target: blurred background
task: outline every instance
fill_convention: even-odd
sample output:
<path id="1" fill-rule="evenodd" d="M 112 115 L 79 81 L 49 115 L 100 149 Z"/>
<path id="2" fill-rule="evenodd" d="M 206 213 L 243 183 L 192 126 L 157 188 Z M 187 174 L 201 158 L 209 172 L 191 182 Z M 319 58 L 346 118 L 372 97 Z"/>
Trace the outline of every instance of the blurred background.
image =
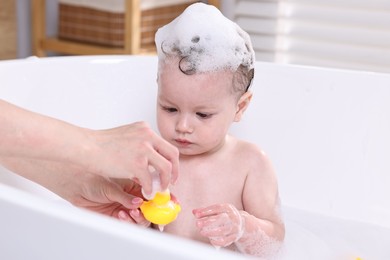
<path id="1" fill-rule="evenodd" d="M 204 1 L 217 6 L 227 17 L 236 22 L 251 35 L 255 50 L 257 60 L 261 61 L 329 67 L 390 73 L 390 0 L 221 0 L 219 1 Z M 0 0 L 0 59 L 17 59 L 32 56 L 107 54 L 129 54 L 154 55 L 153 38 L 156 29 L 172 20 L 188 5 L 196 1 L 177 0 L 22 0 Z"/>

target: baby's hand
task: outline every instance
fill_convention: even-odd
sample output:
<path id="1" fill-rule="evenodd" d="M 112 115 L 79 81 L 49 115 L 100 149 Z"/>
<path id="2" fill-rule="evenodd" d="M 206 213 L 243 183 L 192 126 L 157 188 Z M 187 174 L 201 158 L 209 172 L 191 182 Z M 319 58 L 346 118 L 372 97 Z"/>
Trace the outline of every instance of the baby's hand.
<path id="1" fill-rule="evenodd" d="M 196 224 L 199 230 L 201 235 L 209 238 L 211 244 L 215 246 L 219 246 L 226 247 L 240 239 L 243 233 L 244 229 L 244 219 L 241 215 L 237 208 L 230 204 L 218 204 L 207 207 L 193 210 L 193 213 L 197 219 Z"/>

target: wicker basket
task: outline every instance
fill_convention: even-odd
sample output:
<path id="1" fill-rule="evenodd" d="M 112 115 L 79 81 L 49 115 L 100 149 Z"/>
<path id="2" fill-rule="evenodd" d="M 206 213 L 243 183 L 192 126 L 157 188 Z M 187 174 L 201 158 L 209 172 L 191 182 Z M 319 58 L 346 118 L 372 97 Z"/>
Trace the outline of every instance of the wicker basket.
<path id="1" fill-rule="evenodd" d="M 84 6 L 59 3 L 59 38 L 62 39 L 81 42 L 113 47 L 124 47 L 124 25 L 125 17 L 124 12 L 116 12 L 106 11 Z M 152 8 L 145 10 L 141 10 L 141 47 L 146 47 L 154 46 L 154 36 L 158 28 L 168 23 L 183 12 L 186 7 L 195 1 L 182 3 Z"/>

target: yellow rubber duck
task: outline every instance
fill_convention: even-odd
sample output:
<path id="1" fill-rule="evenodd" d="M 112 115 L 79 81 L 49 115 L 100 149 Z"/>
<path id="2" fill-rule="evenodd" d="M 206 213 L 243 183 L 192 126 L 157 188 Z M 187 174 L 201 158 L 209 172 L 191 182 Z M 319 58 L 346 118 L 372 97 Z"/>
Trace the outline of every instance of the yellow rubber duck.
<path id="1" fill-rule="evenodd" d="M 156 192 L 154 197 L 152 200 L 146 201 L 140 206 L 141 211 L 146 219 L 152 223 L 161 226 L 167 225 L 168 224 L 175 220 L 181 209 L 180 205 L 176 203 L 171 200 L 170 191 L 166 191 L 164 192 Z"/>

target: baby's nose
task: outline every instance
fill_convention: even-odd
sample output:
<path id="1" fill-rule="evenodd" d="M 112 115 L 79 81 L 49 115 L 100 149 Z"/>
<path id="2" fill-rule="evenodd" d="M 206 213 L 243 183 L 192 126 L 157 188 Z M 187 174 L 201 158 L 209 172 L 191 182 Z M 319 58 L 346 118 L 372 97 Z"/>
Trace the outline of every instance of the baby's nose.
<path id="1" fill-rule="evenodd" d="M 184 133 L 192 133 L 193 129 L 190 119 L 189 120 L 188 116 L 181 116 L 177 122 L 176 127 L 176 131 Z"/>

